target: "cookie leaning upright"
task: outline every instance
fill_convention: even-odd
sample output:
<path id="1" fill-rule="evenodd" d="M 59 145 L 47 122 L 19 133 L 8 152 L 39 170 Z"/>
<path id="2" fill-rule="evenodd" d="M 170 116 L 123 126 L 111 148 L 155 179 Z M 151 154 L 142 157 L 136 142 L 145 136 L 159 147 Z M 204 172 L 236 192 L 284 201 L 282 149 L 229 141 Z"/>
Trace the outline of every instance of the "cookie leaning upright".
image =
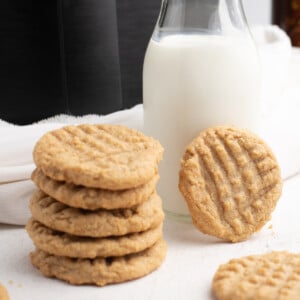
<path id="1" fill-rule="evenodd" d="M 204 233 L 234 242 L 245 240 L 253 233 L 259 230 L 269 219 L 281 194 L 282 184 L 279 166 L 270 148 L 256 135 L 248 131 L 232 127 L 220 126 L 205 130 L 196 137 L 187 148 L 181 162 L 179 188 L 187 203 L 194 223 L 198 229 Z"/>
<path id="2" fill-rule="evenodd" d="M 42 171 L 46 175 L 55 180 L 65 181 L 84 186 L 113 190 L 118 190 L 127 189 L 143 185 L 153 178 L 157 172 L 157 164 L 162 159 L 163 149 L 159 142 L 135 130 L 119 125 L 108 125 L 89 125 L 69 126 L 46 133 L 36 144 L 33 155 L 35 163 Z"/>

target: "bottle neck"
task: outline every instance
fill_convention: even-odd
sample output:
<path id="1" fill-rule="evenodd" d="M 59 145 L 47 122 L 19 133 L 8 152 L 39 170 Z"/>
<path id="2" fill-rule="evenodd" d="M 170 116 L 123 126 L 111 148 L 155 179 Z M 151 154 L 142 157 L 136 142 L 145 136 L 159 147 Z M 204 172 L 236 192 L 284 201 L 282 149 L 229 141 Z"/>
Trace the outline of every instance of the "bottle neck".
<path id="1" fill-rule="evenodd" d="M 234 30 L 243 30 L 247 29 L 247 25 L 242 5 L 240 0 L 163 0 L 156 30 L 196 31 L 200 31 L 219 34 L 227 32 L 231 32 Z"/>

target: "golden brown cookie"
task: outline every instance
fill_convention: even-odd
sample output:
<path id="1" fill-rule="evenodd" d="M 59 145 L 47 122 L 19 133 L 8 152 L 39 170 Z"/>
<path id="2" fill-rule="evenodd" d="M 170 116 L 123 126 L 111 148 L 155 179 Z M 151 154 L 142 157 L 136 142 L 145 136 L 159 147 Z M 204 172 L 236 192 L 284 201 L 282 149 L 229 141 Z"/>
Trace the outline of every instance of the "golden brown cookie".
<path id="1" fill-rule="evenodd" d="M 88 259 L 77 259 L 60 256 L 55 256 L 38 249 L 31 253 L 31 260 L 34 266 L 36 266 L 46 277 L 55 277 L 75 285 L 90 284 L 94 284 L 100 286 L 127 281 L 139 278 L 148 274 L 158 268 L 164 260 L 166 252 L 166 243 L 161 239 L 151 247 L 141 252 L 120 257 L 115 257 Z"/>
<path id="2" fill-rule="evenodd" d="M 145 202 L 132 208 L 113 210 L 102 210 L 90 211 L 77 208 L 73 208 L 57 201 L 40 191 L 36 191 L 33 195 L 30 202 L 30 208 L 33 218 L 40 222 L 51 229 L 79 236 L 97 237 L 118 236 L 143 231 L 156 227 L 163 222 L 164 216 L 160 197 L 155 193 Z"/>
<path id="3" fill-rule="evenodd" d="M 151 195 L 154 192 L 159 176 L 155 175 L 150 181 L 143 185 L 132 189 L 113 191 L 95 188 L 88 188 L 61 181 L 56 181 L 45 175 L 43 173 L 40 169 L 36 169 L 32 174 L 32 179 L 41 190 L 50 196 L 57 200 L 70 206 L 91 210 L 101 209 L 99 208 L 109 209 L 128 208 L 148 200 Z"/>
<path id="4" fill-rule="evenodd" d="M 77 126 L 67 126 L 63 128 L 46 133 L 36 144 L 33 155 L 35 163 L 42 170 L 44 174 L 56 180 L 71 182 L 77 185 L 113 190 L 118 190 L 134 188 L 145 184 L 154 177 L 158 169 L 157 164 L 162 159 L 163 149 L 158 141 L 146 136 L 142 133 L 124 126 L 118 125 L 81 125 Z"/>
<path id="5" fill-rule="evenodd" d="M 41 223 L 32 219 L 30 219 L 26 226 L 27 231 L 37 248 L 54 255 L 78 258 L 90 258 L 116 256 L 122 256 L 142 251 L 150 247 L 162 238 L 162 223 L 157 227 L 141 232 L 129 234 L 124 236 L 100 238 L 80 237 L 52 230 Z"/>
<path id="6" fill-rule="evenodd" d="M 7 291 L 5 287 L 4 286 L 0 284 L 0 300 L 9 300 L 9 296 Z"/>
<path id="7" fill-rule="evenodd" d="M 272 213 L 281 194 L 282 184 L 279 166 L 270 148 L 257 136 L 248 131 L 232 127 L 220 126 L 214 128 L 210 128 L 200 133 L 187 148 L 181 162 L 179 188 L 187 203 L 195 226 L 204 233 L 212 235 L 229 241 L 236 242 L 244 240 L 257 231 L 269 220 Z"/>
<path id="8" fill-rule="evenodd" d="M 226 264 L 220 266 L 214 276 L 212 286 L 213 292 L 218 300 L 279 300 L 296 300 L 300 299 L 300 254 L 294 254 L 286 252 L 273 252 L 268 254 L 251 256 L 231 260 Z"/>

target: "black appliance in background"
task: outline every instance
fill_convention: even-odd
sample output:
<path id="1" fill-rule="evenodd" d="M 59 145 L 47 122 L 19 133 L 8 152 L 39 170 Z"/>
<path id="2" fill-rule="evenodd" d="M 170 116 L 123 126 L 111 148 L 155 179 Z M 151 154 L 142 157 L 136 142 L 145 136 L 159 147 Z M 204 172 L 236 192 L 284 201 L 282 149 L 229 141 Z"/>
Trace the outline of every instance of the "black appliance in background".
<path id="1" fill-rule="evenodd" d="M 60 113 L 68 113 L 74 115 L 82 115 L 91 113 L 105 114 L 135 105 L 142 102 L 142 74 L 143 58 L 159 12 L 161 0 L 65 0 L 49 1 L 27 0 L 3 0 L 0 5 L 0 118 L 16 124 L 27 124 Z"/>

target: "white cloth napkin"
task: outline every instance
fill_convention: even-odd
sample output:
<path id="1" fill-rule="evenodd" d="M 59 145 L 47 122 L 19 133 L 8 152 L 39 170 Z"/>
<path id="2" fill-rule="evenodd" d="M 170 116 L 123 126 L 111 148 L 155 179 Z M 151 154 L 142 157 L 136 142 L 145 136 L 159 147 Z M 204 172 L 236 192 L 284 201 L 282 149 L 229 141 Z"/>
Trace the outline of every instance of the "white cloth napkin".
<path id="1" fill-rule="evenodd" d="M 143 122 L 142 105 L 137 105 L 131 109 L 121 111 L 104 116 L 90 115 L 79 117 L 75 117 L 63 115 L 56 116 L 31 125 L 23 126 L 17 126 L 1 121 L 0 124 L 0 214 L 0 223 L 25 225 L 30 215 L 28 207 L 29 199 L 35 187 L 30 178 L 31 174 L 35 167 L 33 162 L 32 153 L 34 145 L 41 136 L 48 131 L 59 128 L 68 124 L 93 123 L 121 124 L 138 130 L 142 129 Z"/>

